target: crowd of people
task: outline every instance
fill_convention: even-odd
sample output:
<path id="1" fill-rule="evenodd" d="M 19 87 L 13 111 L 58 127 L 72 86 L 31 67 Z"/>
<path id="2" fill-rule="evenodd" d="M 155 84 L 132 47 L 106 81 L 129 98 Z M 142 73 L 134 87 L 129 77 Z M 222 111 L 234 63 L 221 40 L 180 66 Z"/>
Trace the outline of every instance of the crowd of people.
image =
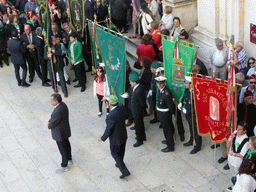
<path id="1" fill-rule="evenodd" d="M 167 146 L 160 151 L 165 153 L 175 151 L 175 145 L 173 137 L 175 131 L 174 124 L 176 124 L 181 142 L 185 141 L 184 130 L 181 113 L 184 113 L 189 126 L 190 134 L 189 140 L 182 145 L 186 147 L 192 146 L 194 141 L 194 147 L 189 154 L 197 154 L 202 149 L 202 138 L 197 134 L 196 116 L 193 105 L 193 96 L 191 86 L 191 79 L 187 78 L 185 82 L 186 91 L 181 103 L 173 103 L 174 94 L 165 84 L 162 41 L 161 34 L 175 38 L 177 37 L 188 42 L 189 34 L 182 26 L 180 18 L 172 14 L 172 7 L 168 6 L 163 7 L 161 0 L 90 0 L 84 0 L 84 13 L 87 18 L 101 25 L 106 26 L 111 22 L 115 25 L 115 30 L 121 33 L 126 33 L 128 29 L 128 22 L 132 21 L 133 33 L 129 38 L 134 39 L 138 37 L 141 41 L 137 48 L 138 61 L 133 65 L 141 72 L 132 71 L 130 65 L 126 63 L 125 108 L 125 113 L 115 98 L 109 98 L 109 89 L 104 67 L 99 65 L 94 81 L 94 96 L 98 98 L 99 108 L 98 117 L 102 116 L 102 104 L 106 102 L 107 116 L 116 107 L 123 112 L 109 116 L 113 119 L 109 123 L 117 122 L 119 117 L 123 120 L 128 119 L 125 126 L 136 125 L 130 129 L 135 130 L 136 142 L 133 146 L 138 147 L 144 144 L 146 137 L 144 118 L 153 114 L 154 118 L 149 122 L 153 124 L 159 122 L 166 139 L 161 142 Z M 2 62 L 9 66 L 8 54 L 12 55 L 11 60 L 14 66 L 18 86 L 29 87 L 34 80 L 36 74 L 42 82 L 42 86 L 51 87 L 56 94 L 60 85 L 65 98 L 69 96 L 66 84 L 71 84 L 67 71 L 68 66 L 74 70 L 75 76 L 74 82 L 79 81 L 74 87 L 81 88 L 81 92 L 86 91 L 86 73 L 84 60 L 88 66 L 88 71 L 92 70 L 92 60 L 89 46 L 86 44 L 88 37 L 83 37 L 77 32 L 71 29 L 68 16 L 69 12 L 66 0 L 49 0 L 50 14 L 51 18 L 50 47 L 45 47 L 43 33 L 38 12 L 38 5 L 36 0 L 1 0 L 0 9 L 0 67 L 4 67 Z M 228 164 L 224 165 L 225 170 L 232 168 L 238 176 L 232 179 L 235 184 L 233 191 L 238 191 L 246 185 L 252 192 L 255 188 L 255 171 L 254 167 L 256 160 L 255 130 L 256 122 L 254 116 L 256 112 L 256 79 L 255 70 L 256 66 L 254 57 L 248 58 L 242 41 L 237 41 L 235 45 L 234 62 L 236 69 L 236 81 L 240 84 L 237 88 L 238 97 L 237 104 L 237 133 L 232 135 L 228 141 L 220 144 L 223 156 L 217 162 L 222 163 L 228 159 Z M 227 80 L 227 71 L 228 49 L 221 39 L 216 39 L 216 44 L 208 54 L 209 67 L 208 68 L 198 59 L 196 53 L 193 63 L 192 72 L 203 75 L 211 75 L 221 79 Z M 123 178 L 131 174 L 123 163 L 127 135 L 121 143 L 121 156 L 113 155 L 118 164 L 116 166 L 122 169 Z M 99 140 L 103 140 L 115 133 L 106 132 Z M 26 82 L 28 65 L 29 83 Z M 56 105 L 62 101 L 54 96 L 54 101 L 59 101 Z M 172 119 L 172 115 L 175 115 L 176 123 Z M 62 165 L 66 167 L 69 159 Z M 22 68 L 22 77 L 20 77 L 20 68 Z M 214 145 L 210 148 L 218 147 L 220 145 Z M 243 180 L 249 180 L 245 184 Z M 111 9 L 109 14 L 109 4 Z"/>

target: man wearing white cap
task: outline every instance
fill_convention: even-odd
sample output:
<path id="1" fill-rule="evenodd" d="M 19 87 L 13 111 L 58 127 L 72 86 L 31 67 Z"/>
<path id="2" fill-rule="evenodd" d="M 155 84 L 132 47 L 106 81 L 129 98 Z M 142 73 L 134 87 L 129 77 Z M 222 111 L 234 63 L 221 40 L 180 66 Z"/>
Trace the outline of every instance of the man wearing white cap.
<path id="1" fill-rule="evenodd" d="M 169 88 L 165 86 L 165 80 L 168 78 L 161 76 L 155 78 L 159 89 L 157 107 L 157 116 L 160 121 L 163 128 L 164 135 L 166 140 L 162 141 L 162 143 L 167 145 L 168 146 L 160 151 L 165 152 L 170 152 L 174 151 L 174 138 L 173 140 L 174 126 L 172 120 L 172 114 L 174 114 L 175 105 L 174 105 L 173 101 L 173 97 L 171 92 Z"/>

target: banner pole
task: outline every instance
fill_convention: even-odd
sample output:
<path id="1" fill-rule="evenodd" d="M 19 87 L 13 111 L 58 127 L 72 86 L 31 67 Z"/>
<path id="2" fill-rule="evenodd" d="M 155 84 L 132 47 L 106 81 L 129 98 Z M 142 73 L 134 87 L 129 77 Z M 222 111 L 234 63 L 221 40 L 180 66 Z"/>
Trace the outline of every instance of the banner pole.
<path id="1" fill-rule="evenodd" d="M 201 77 L 204 75 L 198 74 L 196 74 L 197 76 Z M 209 76 L 206 76 L 206 78 L 210 79 L 213 77 Z M 193 73 L 191 72 L 187 72 L 187 74 L 191 75 Z M 237 86 L 242 86 L 242 84 L 240 84 L 236 83 Z M 220 80 L 219 81 L 223 80 L 223 79 L 216 78 L 216 80 Z M 226 80 L 224 80 L 227 84 L 229 82 Z"/>
<path id="2" fill-rule="evenodd" d="M 55 91 L 57 88 L 55 76 L 55 72 L 53 66 L 52 58 L 51 56 L 50 61 L 51 67 L 53 80 Z"/>
<path id="3" fill-rule="evenodd" d="M 122 34 L 111 29 L 109 29 L 101 25 L 99 25 L 99 24 L 94 22 L 96 26 L 97 24 L 98 27 L 102 27 L 105 31 L 107 30 L 108 32 L 108 30 L 114 33 L 115 33 L 120 36 L 125 38 L 125 39 L 129 40 L 129 38 L 123 35 Z M 91 22 L 93 21 L 88 20 Z"/>

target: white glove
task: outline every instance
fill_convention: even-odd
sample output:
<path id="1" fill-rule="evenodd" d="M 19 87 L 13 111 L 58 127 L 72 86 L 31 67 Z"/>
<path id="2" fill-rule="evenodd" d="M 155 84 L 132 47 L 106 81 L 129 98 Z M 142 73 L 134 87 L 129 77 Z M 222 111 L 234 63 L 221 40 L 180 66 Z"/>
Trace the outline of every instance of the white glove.
<path id="1" fill-rule="evenodd" d="M 147 97 L 148 99 L 151 95 L 152 97 L 152 90 L 149 90 L 148 95 L 147 93 Z"/>
<path id="2" fill-rule="evenodd" d="M 182 110 L 185 115 L 187 112 L 187 111 L 184 107 Z"/>
<path id="3" fill-rule="evenodd" d="M 178 106 L 178 108 L 181 112 L 182 108 L 182 103 L 180 102 Z"/>

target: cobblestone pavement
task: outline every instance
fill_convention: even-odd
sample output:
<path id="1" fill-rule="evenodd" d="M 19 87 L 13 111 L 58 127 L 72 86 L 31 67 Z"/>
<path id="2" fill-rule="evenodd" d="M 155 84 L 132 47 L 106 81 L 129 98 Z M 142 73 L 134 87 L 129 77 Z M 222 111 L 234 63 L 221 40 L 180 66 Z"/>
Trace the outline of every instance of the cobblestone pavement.
<path id="1" fill-rule="evenodd" d="M 74 83 L 68 85 L 69 97 L 63 99 L 70 111 L 70 122 L 72 131 L 71 144 L 74 163 L 69 171 L 62 174 L 56 174 L 55 170 L 60 166 L 61 157 L 56 144 L 52 139 L 47 124 L 54 107 L 50 105 L 50 96 L 53 92 L 51 88 L 41 86 L 41 82 L 37 76 L 29 88 L 19 87 L 15 79 L 13 65 L 0 68 L 0 191 L 24 192 L 35 191 L 44 191 L 48 192 L 59 191 L 71 192 L 76 191 L 109 191 L 114 192 L 125 191 L 130 192 L 134 191 L 143 192 L 151 191 L 156 192 L 164 191 L 166 192 L 223 191 L 230 186 L 231 171 L 226 171 L 222 169 L 225 164 L 215 164 L 221 153 L 219 147 L 214 158 L 214 150 L 210 149 L 211 143 L 209 137 L 203 137 L 203 149 L 195 155 L 188 154 L 193 147 L 185 148 L 177 135 L 175 141 L 175 152 L 164 154 L 160 150 L 166 146 L 160 143 L 164 138 L 162 130 L 158 128 L 159 124 L 149 125 L 152 116 L 145 118 L 147 141 L 140 147 L 134 149 L 135 137 L 134 132 L 128 128 L 128 140 L 126 149 L 125 162 L 132 175 L 122 180 L 118 177 L 122 174 L 115 166 L 109 150 L 109 141 L 103 142 L 98 142 L 98 136 L 104 133 L 105 125 L 105 108 L 102 117 L 98 117 L 98 108 L 97 99 L 93 97 L 92 90 L 93 76 L 87 73 L 88 80 L 86 92 L 81 93 L 79 89 L 73 88 Z M 189 138 L 188 125 L 183 117 L 186 130 L 186 142 Z M 74 72 L 70 71 L 70 77 L 74 76 Z"/>

